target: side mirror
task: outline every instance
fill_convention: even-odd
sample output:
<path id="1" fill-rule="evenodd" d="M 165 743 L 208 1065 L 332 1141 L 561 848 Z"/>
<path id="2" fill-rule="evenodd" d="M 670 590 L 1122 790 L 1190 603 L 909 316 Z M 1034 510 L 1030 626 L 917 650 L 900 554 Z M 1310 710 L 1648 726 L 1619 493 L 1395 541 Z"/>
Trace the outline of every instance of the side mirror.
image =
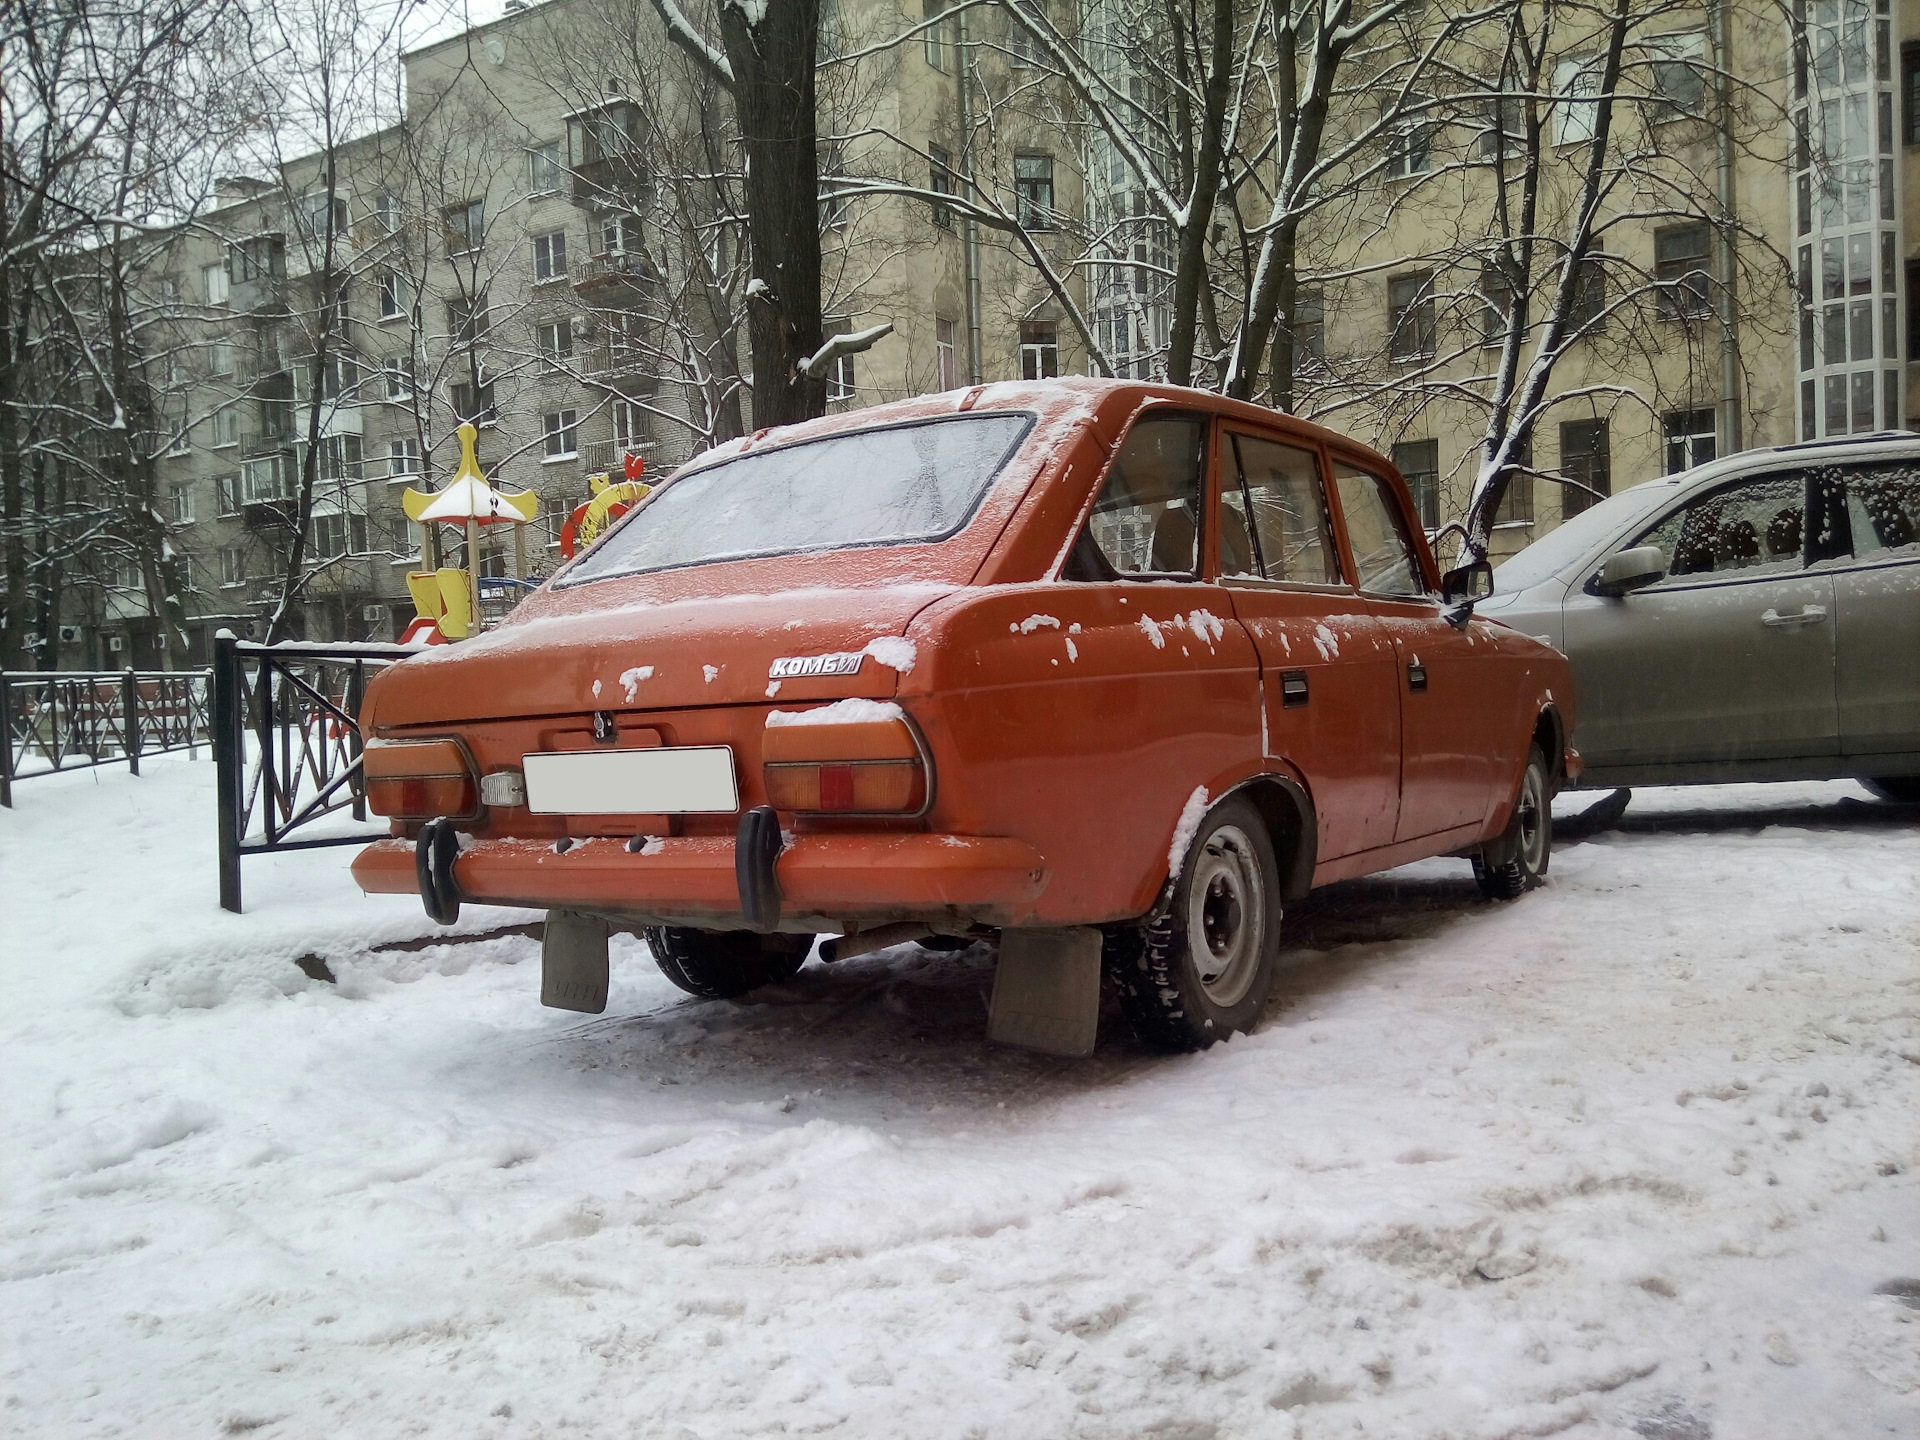
<path id="1" fill-rule="evenodd" d="M 1593 588 L 1597 594 L 1616 598 L 1665 578 L 1667 571 L 1666 556 L 1659 546 L 1642 546 L 1615 553 L 1606 559 L 1594 579 Z"/>
<path id="2" fill-rule="evenodd" d="M 1491 594 L 1493 590 L 1492 567 L 1489 561 L 1480 560 L 1445 572 L 1442 578 L 1442 597 L 1445 604 L 1472 603 Z"/>

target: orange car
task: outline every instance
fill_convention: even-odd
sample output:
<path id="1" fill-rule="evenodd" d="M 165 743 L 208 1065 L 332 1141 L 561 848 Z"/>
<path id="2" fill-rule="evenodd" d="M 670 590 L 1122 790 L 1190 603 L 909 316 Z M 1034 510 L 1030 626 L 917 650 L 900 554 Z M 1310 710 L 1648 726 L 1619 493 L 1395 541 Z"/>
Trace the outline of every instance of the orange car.
<path id="1" fill-rule="evenodd" d="M 976 387 L 757 433 L 692 460 L 490 634 L 406 659 L 370 685 L 362 717 L 368 802 L 395 830 L 355 858 L 364 890 L 418 894 L 442 923 L 464 902 L 548 908 L 542 1001 L 595 1014 L 605 1008 L 609 931 L 642 930 L 667 977 L 696 996 L 735 996 L 794 974 L 821 933 L 823 961 L 919 939 L 937 948 L 998 939 L 990 1035 L 1062 1054 L 1091 1051 L 1103 966 L 1142 1039 L 1165 1049 L 1195 1048 L 1254 1025 L 1273 982 L 1284 904 L 1318 885 L 1445 853 L 1469 857 L 1489 895 L 1515 897 L 1547 871 L 1550 795 L 1576 771 L 1568 664 L 1551 648 L 1471 613 L 1487 567 L 1437 574 L 1402 481 L 1383 457 L 1331 431 L 1217 395 L 1143 383 L 1067 380 Z"/>

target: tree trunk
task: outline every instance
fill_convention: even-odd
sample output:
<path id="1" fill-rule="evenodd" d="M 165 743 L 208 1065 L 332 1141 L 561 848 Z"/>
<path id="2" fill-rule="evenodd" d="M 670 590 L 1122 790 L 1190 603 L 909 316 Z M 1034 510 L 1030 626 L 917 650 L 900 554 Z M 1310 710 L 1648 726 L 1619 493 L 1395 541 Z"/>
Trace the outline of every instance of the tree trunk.
<path id="1" fill-rule="evenodd" d="M 1201 143 L 1192 177 L 1186 222 L 1180 233 L 1167 364 L 1170 383 L 1191 385 L 1200 295 L 1208 281 L 1207 266 L 1212 217 L 1220 186 L 1222 166 L 1222 136 L 1231 87 L 1235 14 L 1233 0 L 1214 0 L 1210 69 L 1205 90 Z"/>
<path id="2" fill-rule="evenodd" d="M 821 254 L 815 107 L 818 0 L 782 0 L 765 6 L 758 25 L 750 25 L 745 10 L 732 3 L 718 7 L 723 44 L 733 72 L 732 91 L 747 159 L 745 195 L 754 276 L 766 286 L 748 301 L 748 325 L 753 368 L 753 423 L 757 427 L 787 424 L 825 414 L 828 380 L 806 378 L 801 367 L 824 343 L 821 309 Z"/>

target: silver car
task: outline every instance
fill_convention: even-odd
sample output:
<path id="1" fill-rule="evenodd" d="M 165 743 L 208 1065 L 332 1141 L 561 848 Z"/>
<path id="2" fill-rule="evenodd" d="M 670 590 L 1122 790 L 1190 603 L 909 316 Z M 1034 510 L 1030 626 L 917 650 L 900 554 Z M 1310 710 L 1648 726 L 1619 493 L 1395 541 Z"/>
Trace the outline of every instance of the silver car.
<path id="1" fill-rule="evenodd" d="M 1582 787 L 1857 777 L 1886 799 L 1920 802 L 1920 435 L 1888 434 L 1743 452 L 1613 496 L 1577 516 L 1494 570 L 1494 594 L 1479 602 L 1478 611 L 1558 647 L 1572 662 L 1577 691 L 1575 747 L 1585 759 Z"/>

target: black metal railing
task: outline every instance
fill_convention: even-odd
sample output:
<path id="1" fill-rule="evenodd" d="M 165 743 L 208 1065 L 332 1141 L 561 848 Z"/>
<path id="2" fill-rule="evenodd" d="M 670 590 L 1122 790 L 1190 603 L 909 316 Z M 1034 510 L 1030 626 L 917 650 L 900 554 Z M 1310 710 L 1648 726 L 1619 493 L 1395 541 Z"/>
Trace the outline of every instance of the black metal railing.
<path id="1" fill-rule="evenodd" d="M 210 736 L 208 671 L 168 672 L 128 670 L 114 672 L 0 672 L 0 806 L 11 807 L 13 784 L 34 776 L 122 761 L 137 775 L 142 756 L 183 749 L 193 751 Z"/>
<path id="2" fill-rule="evenodd" d="M 238 914 L 242 907 L 240 863 L 244 855 L 368 842 L 388 835 L 386 827 L 289 839 L 296 831 L 344 811 L 355 821 L 366 822 L 358 714 L 370 675 L 413 652 L 408 647 L 380 644 L 252 644 L 223 633 L 214 641 L 212 720 L 219 834 L 219 886 L 221 907 Z"/>

